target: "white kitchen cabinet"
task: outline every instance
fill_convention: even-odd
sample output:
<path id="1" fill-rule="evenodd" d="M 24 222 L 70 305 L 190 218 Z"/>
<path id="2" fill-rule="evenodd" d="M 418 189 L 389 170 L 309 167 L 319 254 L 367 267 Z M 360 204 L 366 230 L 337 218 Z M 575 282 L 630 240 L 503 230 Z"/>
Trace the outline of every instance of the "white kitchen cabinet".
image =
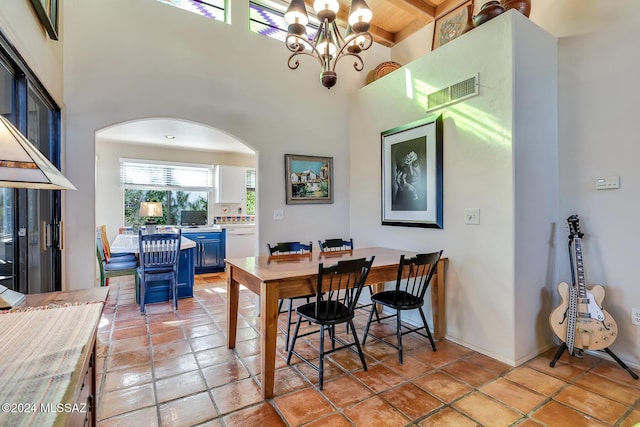
<path id="1" fill-rule="evenodd" d="M 215 203 L 244 203 L 246 196 L 245 178 L 246 168 L 237 166 L 217 165 L 215 173 Z"/>

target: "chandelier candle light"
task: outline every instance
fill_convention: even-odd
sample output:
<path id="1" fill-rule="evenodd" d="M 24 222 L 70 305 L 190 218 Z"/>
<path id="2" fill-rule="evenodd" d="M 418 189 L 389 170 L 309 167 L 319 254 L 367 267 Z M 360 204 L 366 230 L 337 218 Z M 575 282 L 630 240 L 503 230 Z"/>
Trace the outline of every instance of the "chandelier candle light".
<path id="1" fill-rule="evenodd" d="M 347 29 L 344 38 L 341 34 L 335 21 L 340 7 L 338 0 L 316 0 L 313 4 L 320 26 L 314 38 L 310 41 L 306 33 L 306 26 L 309 22 L 304 0 L 292 0 L 285 14 L 284 18 L 288 25 L 288 32 L 285 41 L 287 47 L 292 53 L 288 61 L 289 69 L 298 69 L 299 62 L 296 56 L 302 54 L 314 57 L 318 60 L 322 68 L 320 76 L 322 85 L 328 89 L 336 85 L 337 77 L 335 70 L 338 60 L 345 56 L 354 56 L 354 66 L 355 71 L 362 71 L 364 64 L 359 52 L 369 49 L 373 42 L 373 38 L 369 31 L 372 13 L 364 0 L 352 0 L 350 10 Z"/>

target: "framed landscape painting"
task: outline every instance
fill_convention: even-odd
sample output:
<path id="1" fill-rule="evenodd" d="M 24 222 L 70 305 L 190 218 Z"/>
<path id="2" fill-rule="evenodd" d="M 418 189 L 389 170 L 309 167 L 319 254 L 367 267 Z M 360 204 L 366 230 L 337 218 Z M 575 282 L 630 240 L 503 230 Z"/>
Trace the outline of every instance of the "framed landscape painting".
<path id="1" fill-rule="evenodd" d="M 382 225 L 436 228 L 443 228 L 443 165 L 442 142 L 442 114 L 383 132 L 382 133 Z"/>
<path id="2" fill-rule="evenodd" d="M 308 156 L 304 155 L 285 154 L 285 174 L 286 196 L 286 204 L 303 204 L 326 203 L 333 203 L 333 157 Z"/>

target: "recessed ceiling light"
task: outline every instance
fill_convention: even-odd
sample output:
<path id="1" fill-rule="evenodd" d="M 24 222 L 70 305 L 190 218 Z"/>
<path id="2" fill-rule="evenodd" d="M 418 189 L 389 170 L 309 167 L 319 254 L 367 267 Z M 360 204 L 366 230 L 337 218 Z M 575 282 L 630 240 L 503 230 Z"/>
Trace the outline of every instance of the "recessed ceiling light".
<path id="1" fill-rule="evenodd" d="M 169 140 L 174 139 L 175 139 L 175 136 L 173 135 L 165 135 L 166 140 L 167 139 L 171 139 Z"/>

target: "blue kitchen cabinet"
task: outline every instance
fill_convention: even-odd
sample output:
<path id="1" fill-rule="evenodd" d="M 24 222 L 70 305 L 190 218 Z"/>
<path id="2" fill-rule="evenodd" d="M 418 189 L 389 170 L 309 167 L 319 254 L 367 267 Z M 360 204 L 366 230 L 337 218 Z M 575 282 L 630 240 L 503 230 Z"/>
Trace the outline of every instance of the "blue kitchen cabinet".
<path id="1" fill-rule="evenodd" d="M 195 273 L 199 274 L 203 273 L 224 271 L 225 265 L 226 230 L 222 229 L 221 231 L 211 232 L 192 232 L 183 230 L 183 235 L 196 243 L 194 264 L 195 262 Z"/>
<path id="2" fill-rule="evenodd" d="M 178 264 L 178 279 L 177 292 L 179 298 L 186 298 L 193 297 L 194 277 L 194 263 L 196 252 L 196 247 L 186 249 L 181 249 Z M 146 300 L 145 304 L 171 300 L 170 282 L 167 280 L 149 282 L 149 286 L 146 292 Z"/>

